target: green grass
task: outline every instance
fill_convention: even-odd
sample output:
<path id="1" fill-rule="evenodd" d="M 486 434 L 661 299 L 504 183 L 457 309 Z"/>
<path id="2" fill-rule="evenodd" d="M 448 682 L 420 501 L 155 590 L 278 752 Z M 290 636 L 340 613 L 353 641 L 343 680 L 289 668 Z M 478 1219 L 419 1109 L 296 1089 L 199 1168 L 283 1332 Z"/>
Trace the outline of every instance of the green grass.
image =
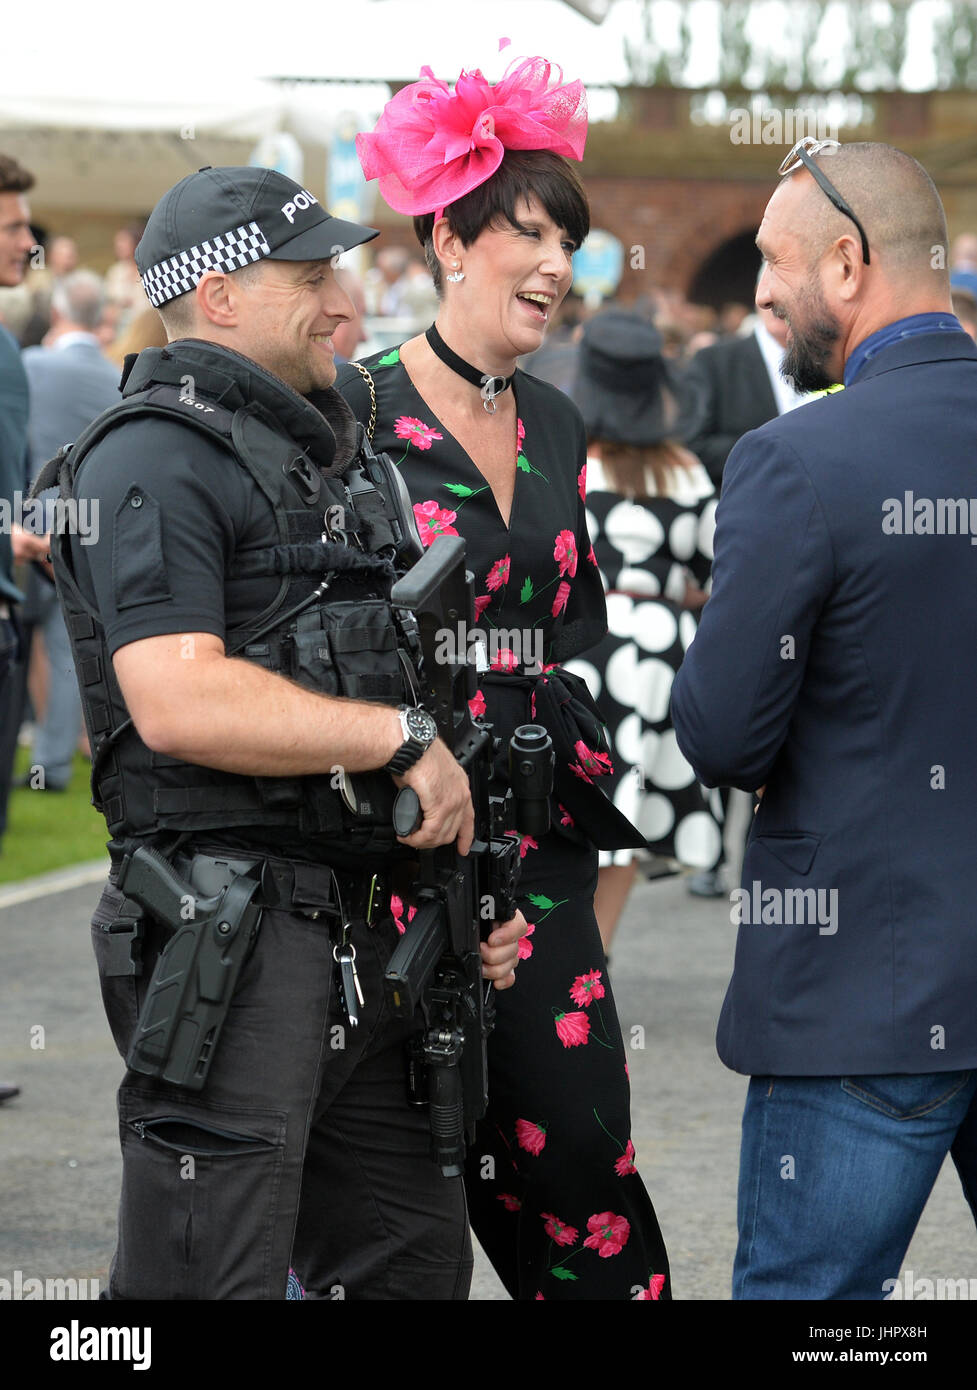
<path id="1" fill-rule="evenodd" d="M 108 834 L 104 819 L 90 804 L 89 762 L 76 754 L 70 786 L 64 793 L 15 788 L 11 790 L 7 826 L 0 855 L 0 883 L 7 883 L 104 856 Z M 18 748 L 14 778 L 29 772 L 30 749 Z"/>

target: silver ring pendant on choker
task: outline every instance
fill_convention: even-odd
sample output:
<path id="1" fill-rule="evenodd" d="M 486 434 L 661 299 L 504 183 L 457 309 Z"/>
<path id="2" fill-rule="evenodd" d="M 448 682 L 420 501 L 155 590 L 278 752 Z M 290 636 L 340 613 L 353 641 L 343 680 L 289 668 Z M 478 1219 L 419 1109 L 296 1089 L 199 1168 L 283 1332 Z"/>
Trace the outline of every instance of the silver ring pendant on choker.
<path id="1" fill-rule="evenodd" d="M 481 372 L 453 351 L 444 341 L 434 324 L 425 333 L 426 340 L 437 357 L 459 375 L 479 388 L 482 397 L 483 407 L 487 413 L 493 414 L 497 411 L 496 398 L 510 387 L 513 377 L 499 376 Z"/>

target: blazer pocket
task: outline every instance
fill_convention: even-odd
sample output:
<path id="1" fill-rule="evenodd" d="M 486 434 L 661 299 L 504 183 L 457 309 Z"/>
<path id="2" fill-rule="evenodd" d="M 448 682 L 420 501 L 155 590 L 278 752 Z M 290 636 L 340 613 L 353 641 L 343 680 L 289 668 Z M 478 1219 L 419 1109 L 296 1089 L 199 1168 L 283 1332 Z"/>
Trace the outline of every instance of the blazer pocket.
<path id="1" fill-rule="evenodd" d="M 821 841 L 821 836 L 806 832 L 768 832 L 753 837 L 749 845 L 761 846 L 767 850 L 777 859 L 794 873 L 805 875 L 809 873 Z"/>

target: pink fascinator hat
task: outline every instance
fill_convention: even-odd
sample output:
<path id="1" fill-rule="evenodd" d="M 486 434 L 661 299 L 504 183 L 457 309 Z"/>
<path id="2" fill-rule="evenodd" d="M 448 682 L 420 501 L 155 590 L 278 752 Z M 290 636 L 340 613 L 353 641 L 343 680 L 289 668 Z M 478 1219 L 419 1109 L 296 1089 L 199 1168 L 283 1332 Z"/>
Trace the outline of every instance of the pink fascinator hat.
<path id="1" fill-rule="evenodd" d="M 515 61 L 497 84 L 490 84 L 479 70 L 461 73 L 453 91 L 427 67 L 422 68 L 420 80 L 404 88 L 387 103 L 373 132 L 356 135 L 356 148 L 366 179 L 378 178 L 381 195 L 392 209 L 406 215 L 437 213 L 489 179 L 499 167 L 506 149 L 547 150 L 578 160 L 582 159 L 587 131 L 586 91 L 580 80 L 564 84 L 561 70 L 539 56 Z"/>

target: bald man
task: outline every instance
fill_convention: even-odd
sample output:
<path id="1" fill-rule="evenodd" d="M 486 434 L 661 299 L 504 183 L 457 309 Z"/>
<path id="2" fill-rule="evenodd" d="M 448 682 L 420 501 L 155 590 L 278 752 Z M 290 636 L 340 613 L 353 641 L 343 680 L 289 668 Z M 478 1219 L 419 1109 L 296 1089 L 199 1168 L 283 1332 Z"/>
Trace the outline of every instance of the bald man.
<path id="1" fill-rule="evenodd" d="M 678 744 L 703 782 L 763 790 L 731 916 L 739 925 L 734 969 L 716 1041 L 725 1065 L 752 1077 L 744 1115 L 734 1299 L 880 1299 L 896 1291 L 901 1262 L 945 1155 L 952 1153 L 972 1212 L 977 1202 L 977 940 L 973 887 L 977 818 L 977 582 L 977 348 L 950 311 L 944 212 L 931 179 L 914 159 L 883 144 L 820 145 L 812 140 L 786 160 L 756 240 L 765 264 L 756 299 L 788 325 L 785 371 L 799 389 L 813 391 L 843 380 L 845 387 L 746 434 L 729 456 L 717 518 L 712 595 L 671 695 Z"/>

